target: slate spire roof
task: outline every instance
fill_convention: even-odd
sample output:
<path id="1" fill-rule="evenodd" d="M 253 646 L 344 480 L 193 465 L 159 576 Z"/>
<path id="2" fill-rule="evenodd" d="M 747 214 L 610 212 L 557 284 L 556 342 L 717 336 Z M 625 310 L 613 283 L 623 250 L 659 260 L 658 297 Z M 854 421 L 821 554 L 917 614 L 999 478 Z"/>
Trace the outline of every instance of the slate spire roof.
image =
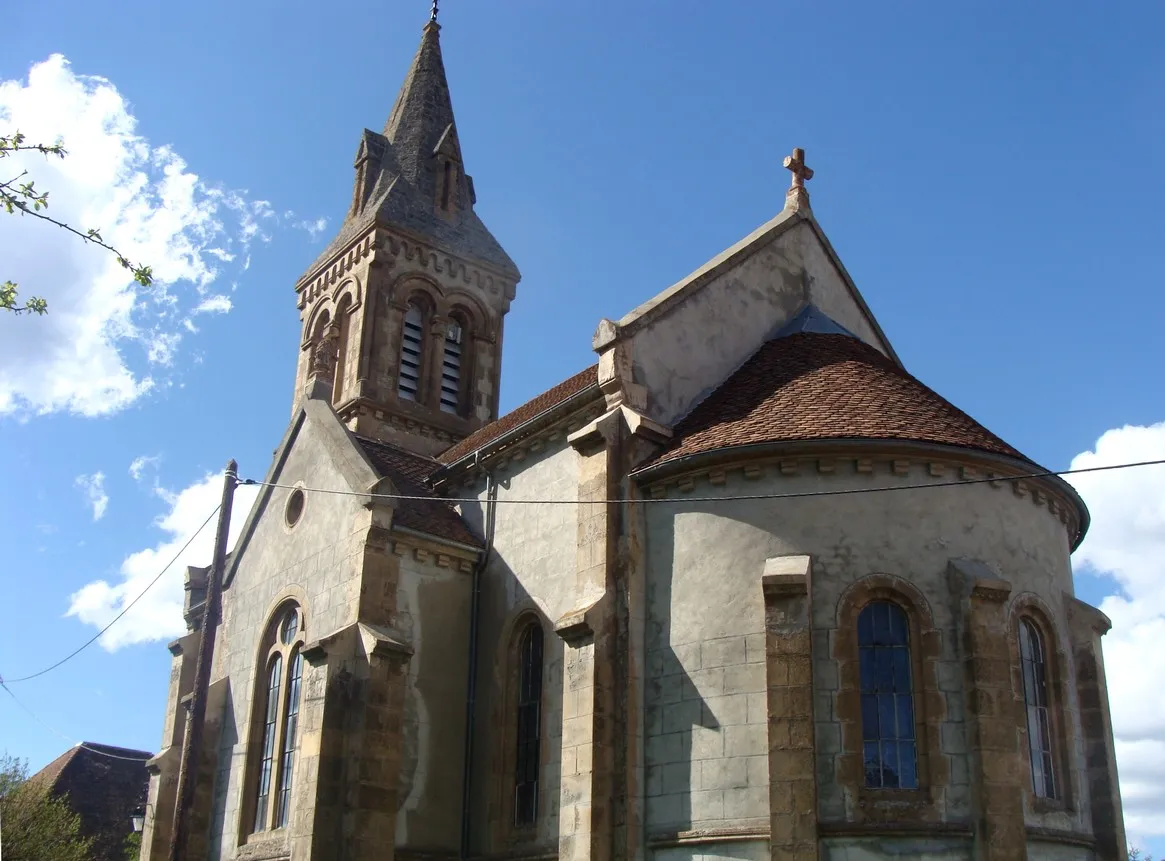
<path id="1" fill-rule="evenodd" d="M 421 42 L 382 132 L 383 136 L 391 143 L 401 174 L 420 191 L 432 193 L 435 182 L 435 163 L 431 156 L 447 131 L 456 136 L 453 108 L 439 41 L 439 25 L 431 20 L 424 28 Z"/>
<path id="2" fill-rule="evenodd" d="M 336 237 L 303 275 L 305 281 L 375 223 L 399 228 L 460 257 L 483 264 L 516 280 L 521 277 L 515 264 L 473 210 L 475 200 L 472 179 L 465 173 L 439 38 L 440 25 L 430 20 L 423 30 L 421 42 L 381 133 L 366 129 L 362 133 L 355 161 L 356 175 L 353 202 Z M 436 211 L 437 177 L 441 158 L 458 164 L 458 208 L 443 216 Z"/>

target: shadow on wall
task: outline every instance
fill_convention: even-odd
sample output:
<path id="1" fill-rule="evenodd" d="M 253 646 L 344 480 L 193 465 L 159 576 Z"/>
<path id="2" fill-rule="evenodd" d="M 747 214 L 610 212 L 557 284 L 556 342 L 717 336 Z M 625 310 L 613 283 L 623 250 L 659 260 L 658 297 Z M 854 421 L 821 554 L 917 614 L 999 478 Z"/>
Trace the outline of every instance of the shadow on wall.
<path id="1" fill-rule="evenodd" d="M 694 791 L 693 772 L 701 767 L 701 759 L 722 756 L 723 742 L 720 723 L 700 693 L 695 680 L 684 667 L 696 663 L 691 653 L 698 655 L 700 643 L 671 646 L 671 612 L 652 613 L 651 608 L 672 608 L 672 577 L 649 578 L 647 589 L 647 680 L 645 699 L 647 837 L 689 830 L 693 827 L 693 802 L 702 800 Z M 658 547 L 651 546 L 652 570 L 671 573 L 673 562 L 673 541 L 660 541 Z"/>
<path id="2" fill-rule="evenodd" d="M 557 852 L 562 753 L 564 643 L 554 631 L 554 624 L 522 583 L 504 557 L 494 550 L 482 579 L 479 629 L 472 788 L 473 800 L 472 851 L 475 855 L 517 851 L 543 853 Z M 522 670 L 519 643 L 527 625 L 536 621 L 542 631 L 541 691 L 538 740 L 536 806 L 533 824 L 515 824 L 515 802 L 519 756 L 519 692 Z M 562 560 L 562 570 L 572 583 L 575 559 Z"/>

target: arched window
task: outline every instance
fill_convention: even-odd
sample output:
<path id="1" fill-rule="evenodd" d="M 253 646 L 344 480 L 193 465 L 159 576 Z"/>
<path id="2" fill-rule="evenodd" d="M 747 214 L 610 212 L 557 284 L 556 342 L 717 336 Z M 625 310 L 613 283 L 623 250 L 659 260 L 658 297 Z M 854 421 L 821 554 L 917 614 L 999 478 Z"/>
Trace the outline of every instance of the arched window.
<path id="1" fill-rule="evenodd" d="M 273 620 L 265 640 L 266 671 L 254 712 L 261 724 L 256 735 L 259 744 L 254 787 L 253 832 L 282 828 L 288 823 L 295 753 L 298 741 L 297 735 L 303 665 L 302 649 L 304 635 L 302 614 L 296 605 L 285 605 Z"/>
<path id="2" fill-rule="evenodd" d="M 463 350 L 463 343 L 466 331 L 458 319 L 452 319 L 446 329 L 442 361 L 440 404 L 441 411 L 454 414 L 461 413 L 461 389 Z"/>
<path id="3" fill-rule="evenodd" d="M 1057 798 L 1057 790 L 1052 748 L 1051 719 L 1049 705 L 1046 656 L 1040 631 L 1030 619 L 1021 619 L 1019 625 L 1019 637 L 1023 690 L 1033 790 L 1037 797 L 1052 799 Z"/>
<path id="4" fill-rule="evenodd" d="M 863 755 L 866 787 L 883 789 L 915 789 L 918 785 L 917 754 L 908 620 L 906 614 L 898 605 L 888 601 L 874 601 L 863 608 L 858 616 L 858 633 Z"/>
<path id="5" fill-rule="evenodd" d="M 351 299 L 345 295 L 337 309 L 335 320 L 337 328 L 336 349 L 336 361 L 334 375 L 332 403 L 338 405 L 343 394 L 345 382 L 344 378 L 347 370 L 347 354 L 349 347 L 351 319 L 350 313 Z"/>
<path id="6" fill-rule="evenodd" d="M 517 703 L 517 734 L 514 797 L 514 823 L 518 826 L 531 825 L 536 821 L 539 780 L 541 703 L 543 662 L 543 632 L 537 621 L 531 621 L 519 638 L 519 683 Z"/>
<path id="7" fill-rule="evenodd" d="M 423 348 L 424 316 L 422 308 L 414 303 L 410 303 L 406 312 L 403 323 L 399 373 L 398 394 L 400 398 L 415 401 L 419 400 Z"/>

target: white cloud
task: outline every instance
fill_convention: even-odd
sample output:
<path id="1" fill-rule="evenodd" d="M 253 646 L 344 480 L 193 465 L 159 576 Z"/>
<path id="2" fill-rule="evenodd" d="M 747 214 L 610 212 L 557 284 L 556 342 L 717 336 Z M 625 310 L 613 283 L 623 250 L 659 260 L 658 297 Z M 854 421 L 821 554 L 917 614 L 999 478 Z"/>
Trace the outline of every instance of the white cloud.
<path id="1" fill-rule="evenodd" d="M 68 615 L 99 628 L 109 623 L 130 601 L 145 592 L 144 597 L 99 640 L 109 652 L 131 644 L 175 638 L 186 632 L 182 614 L 184 591 L 183 585 L 186 566 L 207 566 L 212 558 L 216 519 L 212 517 L 183 552 L 178 552 L 216 508 L 222 496 L 222 473 L 207 475 L 200 481 L 176 493 L 159 488 L 158 493 L 169 508 L 155 523 L 166 536 L 153 547 L 134 552 L 124 560 L 120 570 L 121 580 L 113 585 L 103 579 L 88 583 L 70 597 Z M 232 546 L 258 492 L 257 486 L 242 486 L 236 490 L 230 527 L 229 546 Z M 160 580 L 147 592 L 148 585 L 171 560 Z"/>
<path id="2" fill-rule="evenodd" d="M 80 475 L 75 480 L 75 485 L 84 491 L 88 503 L 92 509 L 93 518 L 95 522 L 100 520 L 104 515 L 108 506 L 109 498 L 104 489 L 104 483 L 105 477 L 103 472 L 99 471 L 91 475 Z"/>
<path id="3" fill-rule="evenodd" d="M 146 469 L 156 469 L 161 460 L 161 455 L 141 455 L 134 459 L 131 463 L 128 470 L 131 477 L 136 481 L 140 481 Z"/>
<path id="4" fill-rule="evenodd" d="M 307 220 L 298 222 L 296 226 L 308 232 L 309 236 L 313 240 L 317 239 L 327 227 L 328 222 L 326 218 L 321 217 L 311 221 Z"/>
<path id="5" fill-rule="evenodd" d="M 209 313 L 226 313 L 230 311 L 233 306 L 229 297 L 219 294 L 205 297 L 193 311 L 194 314 Z"/>
<path id="6" fill-rule="evenodd" d="M 1113 580 L 1120 591 L 1104 599 L 1100 607 L 1112 620 L 1113 628 L 1102 640 L 1126 823 L 1131 835 L 1165 835 L 1165 763 L 1165 655 L 1165 531 L 1165 465 L 1082 474 L 1068 477 L 1089 506 L 1092 520 L 1088 535 L 1073 559 L 1076 565 Z M 1076 455 L 1071 464 L 1072 469 L 1165 458 L 1165 422 L 1147 426 L 1128 426 L 1107 431 L 1099 438 L 1093 450 Z"/>
<path id="7" fill-rule="evenodd" d="M 198 331 L 189 321 L 191 314 L 229 311 L 230 302 L 210 289 L 227 265 L 234 275 L 248 267 L 251 244 L 271 239 L 270 229 L 283 224 L 269 203 L 205 182 L 169 145 L 155 146 L 138 132 L 138 122 L 124 96 L 105 78 L 75 74 L 65 57 L 56 55 L 31 67 L 27 81 L 0 81 L 0 134 L 21 131 L 30 143 L 62 140 L 69 154 L 62 160 L 25 152 L 3 159 L 4 181 L 26 169 L 39 190 L 49 190 L 50 215 L 81 229 L 98 228 L 103 239 L 136 263 L 153 267 L 155 283 L 141 288 L 110 253 L 35 217 L 0 214 L 0 280 L 16 280 L 24 297 L 41 296 L 50 303 L 47 317 L 0 315 L 0 413 L 24 416 L 64 411 L 92 417 L 118 411 L 159 386 L 180 353 L 182 339 Z"/>

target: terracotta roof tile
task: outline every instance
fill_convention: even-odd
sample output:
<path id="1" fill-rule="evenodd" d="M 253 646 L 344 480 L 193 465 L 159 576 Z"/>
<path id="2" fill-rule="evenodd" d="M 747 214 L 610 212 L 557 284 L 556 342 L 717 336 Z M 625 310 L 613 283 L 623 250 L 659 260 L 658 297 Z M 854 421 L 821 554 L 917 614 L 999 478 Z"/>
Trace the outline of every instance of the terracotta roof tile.
<path id="1" fill-rule="evenodd" d="M 130 818 L 135 809 L 144 804 L 147 798 L 149 777 L 145 762 L 153 755 L 149 752 L 90 742 L 72 748 L 29 779 L 29 784 L 38 791 L 66 797 L 69 805 L 80 818 L 82 835 L 94 839 L 90 857 L 97 859 L 123 858 L 124 841 L 131 831 Z"/>
<path id="2" fill-rule="evenodd" d="M 865 342 L 840 334 L 798 333 L 766 342 L 747 362 L 677 425 L 671 445 L 653 462 L 660 463 L 703 452 L 755 443 L 834 439 L 877 439 L 925 442 L 959 446 L 1027 460 L 1024 456 Z"/>
<path id="3" fill-rule="evenodd" d="M 597 387 L 597 365 L 592 365 L 541 394 L 472 434 L 443 452 L 438 458 L 441 464 L 449 464 L 485 445 L 533 418 L 593 385 Z"/>
<path id="4" fill-rule="evenodd" d="M 432 497 L 425 500 L 402 500 L 398 502 L 393 521 L 403 527 L 476 547 L 482 546 L 482 541 L 470 530 L 450 503 L 441 500 L 425 483 L 426 478 L 441 465 L 437 461 L 404 450 L 390 444 L 356 436 L 357 440 L 379 474 L 390 479 L 402 495 Z"/>

